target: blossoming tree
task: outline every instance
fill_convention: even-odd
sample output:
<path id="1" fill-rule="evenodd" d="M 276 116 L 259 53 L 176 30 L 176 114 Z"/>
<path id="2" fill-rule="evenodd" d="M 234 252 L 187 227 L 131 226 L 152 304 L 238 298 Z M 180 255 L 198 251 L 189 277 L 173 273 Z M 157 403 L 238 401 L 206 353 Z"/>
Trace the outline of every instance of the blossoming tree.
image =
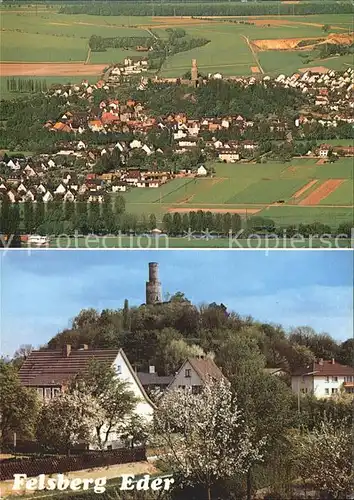
<path id="1" fill-rule="evenodd" d="M 215 382 L 210 379 L 199 394 L 193 394 L 191 390 L 178 389 L 168 392 L 161 401 L 155 415 L 155 431 L 158 436 L 158 441 L 162 449 L 161 457 L 171 471 L 177 475 L 181 481 L 187 485 L 204 485 L 207 499 L 212 500 L 212 487 L 218 480 L 231 478 L 237 475 L 245 475 L 251 466 L 255 463 L 262 460 L 262 450 L 265 440 L 256 441 L 251 430 L 247 426 L 229 384 L 225 379 Z"/>

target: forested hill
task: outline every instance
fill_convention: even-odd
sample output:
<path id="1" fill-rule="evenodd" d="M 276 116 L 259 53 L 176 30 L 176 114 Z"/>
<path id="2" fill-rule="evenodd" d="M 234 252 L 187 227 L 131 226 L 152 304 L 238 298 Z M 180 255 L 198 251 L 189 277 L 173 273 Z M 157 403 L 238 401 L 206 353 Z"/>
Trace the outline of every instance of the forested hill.
<path id="1" fill-rule="evenodd" d="M 132 97 L 145 105 L 152 115 L 158 116 L 167 115 L 171 113 L 185 113 L 192 118 L 227 116 L 231 114 L 240 114 L 245 117 L 252 118 L 259 114 L 266 116 L 275 112 L 278 116 L 293 118 L 298 115 L 299 111 L 309 100 L 300 90 L 280 87 L 269 83 L 267 87 L 262 83 L 251 85 L 246 87 L 240 83 L 230 82 L 219 80 L 210 80 L 207 84 L 196 88 L 191 88 L 185 85 L 151 84 L 143 91 L 136 90 L 132 92 Z"/>
<path id="2" fill-rule="evenodd" d="M 49 348 L 58 348 L 70 343 L 75 349 L 84 344 L 97 348 L 107 348 L 122 347 L 133 365 L 140 370 L 146 370 L 149 364 L 154 364 L 159 374 L 173 374 L 187 356 L 207 354 L 214 355 L 217 363 L 227 371 L 228 365 L 244 365 L 246 359 L 248 365 L 279 367 L 288 371 L 294 368 L 307 365 L 315 358 L 333 359 L 344 364 L 351 364 L 354 348 L 354 339 L 339 344 L 327 334 L 318 334 L 308 327 L 298 327 L 287 333 L 280 325 L 262 324 L 249 317 L 243 318 L 233 311 L 228 311 L 224 305 L 214 303 L 197 307 L 187 300 L 182 293 L 177 293 L 167 302 L 153 306 L 144 305 L 130 308 L 126 300 L 122 310 L 104 310 L 100 312 L 93 309 L 83 310 L 74 319 L 70 328 L 59 333 L 47 343 Z"/>
<path id="3" fill-rule="evenodd" d="M 117 0 L 103 3 L 97 2 L 78 3 L 78 1 L 73 4 L 61 6 L 60 12 L 66 14 L 81 14 L 100 15 L 107 16 L 111 15 L 162 16 L 204 16 L 215 15 L 220 16 L 235 15 L 239 16 L 260 15 L 299 15 L 322 14 L 350 14 L 354 12 L 354 8 L 353 4 L 349 2 L 333 1 L 314 1 L 310 2 L 302 1 L 297 3 L 269 2 L 263 1 L 246 3 L 238 1 L 225 2 L 224 0 L 197 3 L 187 2 L 179 3 L 175 1 L 161 3 L 148 1 L 144 2 L 123 1 Z"/>

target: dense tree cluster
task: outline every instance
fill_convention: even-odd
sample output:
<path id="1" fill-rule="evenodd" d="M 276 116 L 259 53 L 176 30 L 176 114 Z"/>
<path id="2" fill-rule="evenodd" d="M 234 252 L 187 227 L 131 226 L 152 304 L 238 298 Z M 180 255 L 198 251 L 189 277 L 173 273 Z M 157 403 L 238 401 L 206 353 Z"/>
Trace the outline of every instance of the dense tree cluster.
<path id="1" fill-rule="evenodd" d="M 280 2 L 243 3 L 236 1 L 226 3 L 221 0 L 207 3 L 190 3 L 185 2 L 181 3 L 171 2 L 161 4 L 146 2 L 121 2 L 121 1 L 102 3 L 89 3 L 78 5 L 65 5 L 61 7 L 60 12 L 66 14 L 83 14 L 109 16 L 112 15 L 119 16 L 152 16 L 172 16 L 176 15 L 183 16 L 223 16 L 230 15 L 239 16 L 262 15 L 291 15 L 328 14 L 349 14 L 353 13 L 353 6 L 348 2 L 299 2 L 295 4 L 288 4 Z"/>
<path id="2" fill-rule="evenodd" d="M 307 99 L 299 90 L 270 86 L 266 87 L 260 83 L 245 87 L 240 84 L 219 80 L 210 80 L 207 84 L 194 89 L 182 85 L 172 86 L 168 84 L 151 84 L 143 91 L 135 91 L 136 98 L 147 106 L 155 116 L 167 115 L 171 113 L 186 113 L 190 118 L 216 117 L 240 114 L 245 117 L 250 118 L 258 114 L 269 115 L 275 112 L 279 117 L 295 116 Z"/>
<path id="3" fill-rule="evenodd" d="M 83 344 L 104 348 L 123 347 L 130 361 L 140 369 L 146 369 L 149 363 L 154 364 L 159 372 L 172 375 L 178 368 L 179 359 L 171 366 L 170 351 L 165 349 L 174 340 L 197 345 L 206 353 L 213 352 L 217 361 L 230 375 L 237 373 L 237 364 L 244 355 L 246 359 L 249 353 L 255 353 L 257 365 L 278 366 L 288 371 L 308 364 L 315 358 L 334 359 L 345 365 L 354 346 L 354 342 L 349 340 L 341 344 L 336 343 L 328 334 L 318 334 L 308 326 L 295 328 L 288 333 L 279 325 L 261 324 L 250 317 L 242 318 L 235 312 L 228 312 L 224 305 L 214 303 L 207 305 L 195 306 L 188 301 L 183 294 L 179 293 L 165 299 L 169 301 L 157 306 L 128 307 L 128 303 L 122 310 L 104 310 L 100 313 L 95 310 L 84 310 L 72 321 L 72 327 L 56 335 L 48 344 L 50 348 L 63 347 L 67 342 L 77 348 Z M 181 345 L 174 345 L 179 352 Z"/>
<path id="4" fill-rule="evenodd" d="M 31 93 L 46 92 L 48 89 L 47 82 L 44 80 L 25 79 L 21 78 L 15 78 L 14 77 L 6 79 L 6 87 L 9 92 L 27 93 Z"/>
<path id="5" fill-rule="evenodd" d="M 334 55 L 342 55 L 353 54 L 354 52 L 354 44 L 349 45 L 339 44 L 331 44 L 325 43 L 327 44 L 322 44 L 319 48 L 318 46 L 319 53 L 319 57 L 323 59 Z"/>
<path id="6" fill-rule="evenodd" d="M 101 52 L 106 51 L 107 48 L 113 48 L 134 49 L 138 46 L 146 47 L 148 48 L 154 45 L 154 37 L 105 37 L 94 35 L 92 35 L 89 40 L 89 46 L 93 52 Z"/>

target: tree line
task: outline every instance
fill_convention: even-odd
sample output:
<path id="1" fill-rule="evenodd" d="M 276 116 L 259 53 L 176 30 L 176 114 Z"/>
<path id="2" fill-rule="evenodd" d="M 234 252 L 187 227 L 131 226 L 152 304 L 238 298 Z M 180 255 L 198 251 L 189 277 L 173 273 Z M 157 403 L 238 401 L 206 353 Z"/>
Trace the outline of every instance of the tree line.
<path id="1" fill-rule="evenodd" d="M 14 78 L 15 77 L 6 79 L 6 85 L 7 91 L 12 92 L 26 93 L 41 92 L 47 92 L 48 88 L 46 80 L 36 80 L 32 79 Z"/>
<path id="2" fill-rule="evenodd" d="M 182 3 L 167 3 L 161 4 L 157 3 L 141 2 L 137 3 L 116 1 L 117 2 L 97 3 L 88 3 L 80 5 L 65 5 L 60 8 L 60 13 L 69 14 L 83 14 L 109 16 L 112 15 L 119 16 L 177 16 L 216 16 L 236 15 L 240 16 L 261 15 L 299 15 L 322 14 L 353 14 L 354 8 L 352 4 L 348 2 L 299 2 L 295 4 L 288 4 L 281 2 L 268 3 L 270 2 L 250 3 L 232 2 L 226 3 L 221 1 L 196 4 Z"/>
<path id="3" fill-rule="evenodd" d="M 306 238 L 316 235 L 325 235 L 350 237 L 351 231 L 351 222 L 345 222 L 334 228 L 328 225 L 317 222 L 310 224 L 277 225 L 272 219 L 259 216 L 246 216 L 244 221 L 238 213 L 216 213 L 201 210 L 182 213 L 165 213 L 160 223 L 154 213 L 137 215 L 125 212 L 125 198 L 120 194 L 110 195 L 106 194 L 102 203 L 95 201 L 89 203 L 84 199 L 73 202 L 68 201 L 56 200 L 46 203 L 39 200 L 37 202 L 11 203 L 6 195 L 2 197 L 0 205 L 0 233 L 13 235 L 24 234 L 57 235 L 64 234 L 71 235 L 77 232 L 83 235 L 91 234 L 102 235 L 117 234 L 121 233 L 141 235 L 160 228 L 168 236 L 202 235 L 228 237 L 230 233 L 234 236 L 238 234 L 244 239 L 252 235 L 266 236 L 273 235 L 290 238 L 300 235 Z"/>

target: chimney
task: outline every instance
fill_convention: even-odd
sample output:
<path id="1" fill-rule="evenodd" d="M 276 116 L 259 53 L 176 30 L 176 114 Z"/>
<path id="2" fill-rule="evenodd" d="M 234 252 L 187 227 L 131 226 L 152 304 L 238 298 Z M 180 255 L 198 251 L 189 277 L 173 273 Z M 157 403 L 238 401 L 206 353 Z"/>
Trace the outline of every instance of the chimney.
<path id="1" fill-rule="evenodd" d="M 155 374 L 155 366 L 151 365 L 149 367 L 149 374 Z"/>
<path id="2" fill-rule="evenodd" d="M 332 358 L 332 364 L 335 364 L 335 360 L 336 359 Z"/>
<path id="3" fill-rule="evenodd" d="M 87 344 L 82 344 L 79 349 L 80 350 L 88 350 L 88 348 L 89 348 Z"/>
<path id="4" fill-rule="evenodd" d="M 324 363 L 322 362 L 324 361 L 323 358 L 320 358 L 318 364 L 321 366 L 323 366 Z"/>
<path id="5" fill-rule="evenodd" d="M 70 344 L 66 344 L 63 349 L 63 356 L 65 357 L 69 357 L 71 352 L 71 346 Z"/>

